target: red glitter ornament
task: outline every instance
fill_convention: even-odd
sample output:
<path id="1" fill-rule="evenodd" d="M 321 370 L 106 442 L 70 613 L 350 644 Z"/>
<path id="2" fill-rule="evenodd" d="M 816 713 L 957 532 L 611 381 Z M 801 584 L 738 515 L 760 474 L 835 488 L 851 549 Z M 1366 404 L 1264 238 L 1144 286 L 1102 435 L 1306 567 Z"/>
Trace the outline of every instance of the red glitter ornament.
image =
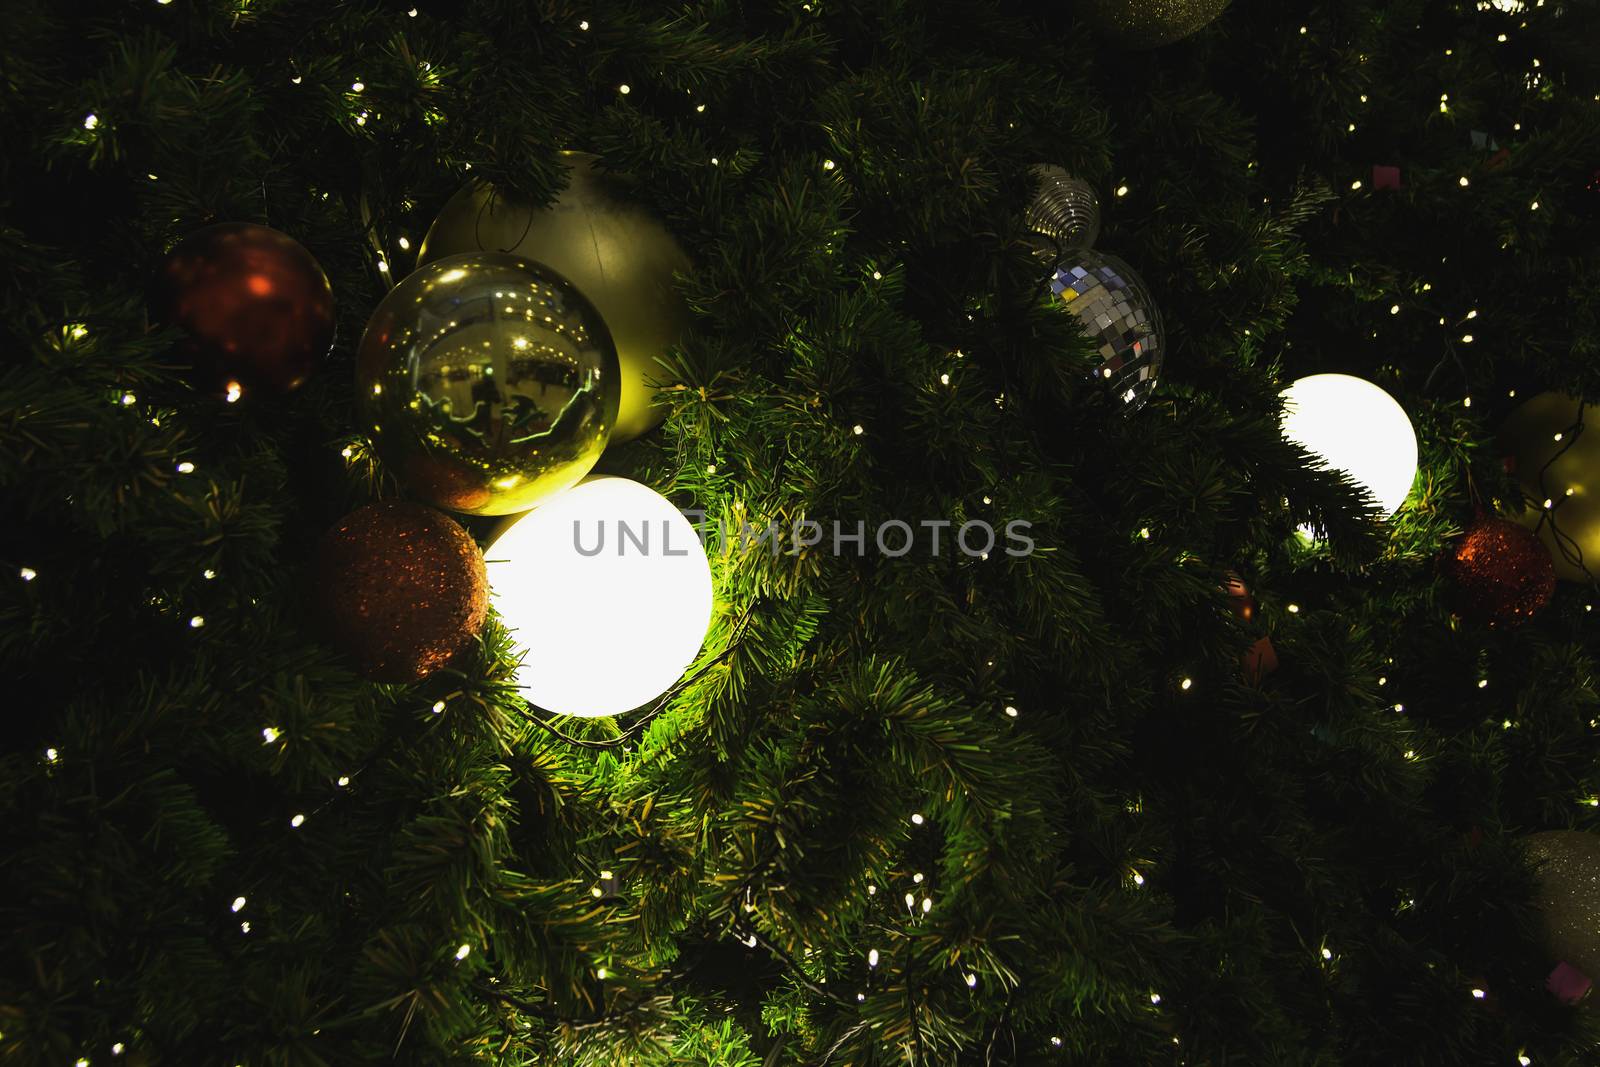
<path id="1" fill-rule="evenodd" d="M 1455 585 L 1457 605 L 1462 614 L 1493 624 L 1515 625 L 1527 620 L 1549 603 L 1555 588 L 1555 569 L 1548 550 L 1533 532 L 1512 521 L 1494 516 L 1479 516 L 1447 552 L 1443 567 Z"/>
<path id="2" fill-rule="evenodd" d="M 448 515 L 409 501 L 368 504 L 349 514 L 324 535 L 315 564 L 315 596 L 322 623 L 332 640 L 356 660 L 362 675 L 376 681 L 415 682 L 443 666 L 484 626 L 488 604 L 488 584 L 482 554 L 469 534 Z"/>
<path id="3" fill-rule="evenodd" d="M 152 322 L 181 327 L 187 335 L 178 348 L 193 365 L 203 387 L 227 392 L 231 400 L 258 390 L 280 393 L 298 388 L 332 346 L 335 323 L 331 285 L 315 258 L 292 237 L 267 227 L 245 223 L 225 223 L 204 228 L 183 239 L 165 259 L 152 284 L 150 303 Z"/>

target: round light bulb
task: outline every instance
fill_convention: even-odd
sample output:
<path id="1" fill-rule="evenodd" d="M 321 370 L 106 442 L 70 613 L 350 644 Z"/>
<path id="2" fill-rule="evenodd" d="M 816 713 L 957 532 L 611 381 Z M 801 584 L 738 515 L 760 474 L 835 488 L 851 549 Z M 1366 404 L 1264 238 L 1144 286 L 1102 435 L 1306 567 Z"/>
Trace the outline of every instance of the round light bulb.
<path id="1" fill-rule="evenodd" d="M 553 713 L 592 717 L 622 714 L 654 700 L 677 682 L 699 653 L 710 623 L 713 600 L 711 572 L 705 552 L 692 524 L 673 504 L 645 485 L 620 477 L 594 476 L 504 524 L 485 554 L 493 605 L 525 653 L 516 680 L 530 704 Z"/>
<path id="2" fill-rule="evenodd" d="M 1298 379 L 1283 394 L 1286 404 L 1282 425 L 1284 435 L 1369 492 L 1379 504 L 1385 516 L 1392 515 L 1406 500 L 1418 470 L 1418 446 L 1412 423 L 1404 410 L 1384 389 L 1362 379 L 1342 374 L 1320 374 Z"/>

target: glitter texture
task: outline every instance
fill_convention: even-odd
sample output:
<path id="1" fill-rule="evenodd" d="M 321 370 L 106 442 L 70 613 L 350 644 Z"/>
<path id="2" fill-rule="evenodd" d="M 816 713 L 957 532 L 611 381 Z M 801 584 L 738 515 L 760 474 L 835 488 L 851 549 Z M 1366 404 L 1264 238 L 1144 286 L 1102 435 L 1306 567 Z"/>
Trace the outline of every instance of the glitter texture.
<path id="1" fill-rule="evenodd" d="M 1100 204 L 1092 187 L 1086 182 L 1071 175 L 1063 168 L 1040 164 L 1030 169 L 1040 183 L 1039 190 L 1025 213 L 1026 222 L 1030 229 L 1051 239 L 1058 254 L 1077 249 L 1086 249 L 1093 246 L 1098 237 L 1101 223 Z"/>
<path id="2" fill-rule="evenodd" d="M 1482 517 L 1476 520 L 1447 553 L 1444 569 L 1455 584 L 1458 610 L 1467 615 L 1490 623 L 1514 625 L 1529 619 L 1550 601 L 1555 587 L 1555 571 L 1549 552 L 1534 533 L 1512 521 L 1496 517 Z"/>
<path id="3" fill-rule="evenodd" d="M 1163 361 L 1165 344 L 1159 314 L 1145 285 L 1126 263 L 1112 256 L 1087 250 L 1076 253 L 1057 265 L 1051 280 L 1051 290 L 1078 318 L 1087 336 L 1096 343 L 1099 360 L 1094 376 L 1130 406 L 1141 407 L 1153 389 Z"/>
<path id="4" fill-rule="evenodd" d="M 469 534 L 451 518 L 431 508 L 406 501 L 369 504 L 347 515 L 322 538 L 316 565 L 316 599 L 324 625 L 336 643 L 356 660 L 363 675 L 377 681 L 414 682 L 442 666 L 483 627 L 487 611 L 487 578 L 482 554 Z"/>
<path id="5" fill-rule="evenodd" d="M 1126 47 L 1141 49 L 1158 47 L 1181 39 L 1204 27 L 1220 15 L 1228 5 L 1229 0 L 1086 0 L 1083 6 L 1087 18 L 1102 31 Z"/>
<path id="6" fill-rule="evenodd" d="M 1537 902 L 1543 916 L 1548 947 L 1554 958 L 1567 963 L 1589 976 L 1600 974 L 1600 836 L 1578 831 L 1546 831 L 1528 837 L 1528 854 L 1541 880 Z"/>

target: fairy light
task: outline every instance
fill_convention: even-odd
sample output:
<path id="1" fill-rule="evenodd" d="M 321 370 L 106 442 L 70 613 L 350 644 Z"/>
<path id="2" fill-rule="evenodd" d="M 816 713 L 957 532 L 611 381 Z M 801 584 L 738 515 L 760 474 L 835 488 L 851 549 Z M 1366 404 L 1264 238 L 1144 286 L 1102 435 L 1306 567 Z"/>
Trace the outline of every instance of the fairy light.
<path id="1" fill-rule="evenodd" d="M 207 567 L 202 573 L 202 577 L 207 580 L 213 580 L 216 576 L 216 571 Z"/>
<path id="2" fill-rule="evenodd" d="M 1162 996 L 1158 993 L 1152 992 L 1149 996 L 1152 1005 L 1159 1005 L 1162 1001 Z"/>
<path id="3" fill-rule="evenodd" d="M 350 778 L 347 776 L 340 776 L 336 782 L 337 786 L 343 788 L 348 786 L 350 782 Z"/>
<path id="4" fill-rule="evenodd" d="M 1362 183 L 1360 180 L 1356 180 L 1352 182 L 1351 187 L 1352 190 L 1358 190 L 1362 187 Z"/>
<path id="5" fill-rule="evenodd" d="M 1486 998 L 1486 993 L 1482 988 L 1473 988 L 1471 991 L 1472 998 L 1481 1000 Z"/>
<path id="6" fill-rule="evenodd" d="M 249 921 L 243 921 L 240 925 L 241 932 L 245 934 L 249 933 L 251 929 L 251 925 Z"/>
<path id="7" fill-rule="evenodd" d="M 854 434 L 859 436 L 864 434 L 864 427 L 860 424 L 855 424 L 852 429 Z"/>
<path id="8" fill-rule="evenodd" d="M 263 743 L 268 744 L 274 743 L 281 735 L 279 729 L 269 726 L 263 728 L 261 732 L 264 740 Z"/>
<path id="9" fill-rule="evenodd" d="M 719 158 L 714 156 L 710 158 L 710 163 L 714 166 L 719 165 Z"/>
<path id="10" fill-rule="evenodd" d="M 205 624 L 204 616 L 196 615 L 189 618 L 189 626 L 195 629 L 202 628 Z"/>
<path id="11" fill-rule="evenodd" d="M 32 567 L 24 566 L 19 569 L 19 576 L 22 581 L 29 582 L 33 581 L 37 576 L 37 572 Z"/>
<path id="12" fill-rule="evenodd" d="M 377 268 L 381 273 L 388 273 L 390 269 L 389 265 L 385 259 L 378 259 Z"/>
<path id="13" fill-rule="evenodd" d="M 59 751 L 53 747 L 48 747 L 45 751 L 45 755 L 47 762 L 54 763 L 59 761 Z"/>
<path id="14" fill-rule="evenodd" d="M 230 381 L 226 384 L 225 391 L 225 398 L 227 403 L 236 403 L 242 396 L 242 387 L 240 383 L 236 381 Z"/>
<path id="15" fill-rule="evenodd" d="M 878 950 L 876 948 L 869 950 L 867 960 L 869 967 L 876 967 L 880 958 Z"/>
<path id="16" fill-rule="evenodd" d="M 1478 689 L 1484 689 L 1488 687 L 1489 683 L 1488 679 L 1480 679 L 1478 683 Z"/>
<path id="17" fill-rule="evenodd" d="M 619 94 L 626 95 L 631 92 L 631 88 L 628 84 L 624 83 L 618 86 Z"/>
<path id="18" fill-rule="evenodd" d="M 464 943 L 458 947 L 455 953 L 456 960 L 460 961 L 465 959 L 471 953 L 471 946 Z"/>
<path id="19" fill-rule="evenodd" d="M 231 902 L 231 911 L 237 913 L 245 907 L 247 899 L 243 896 L 238 896 Z"/>
<path id="20" fill-rule="evenodd" d="M 90 113 L 85 116 L 83 123 L 83 127 L 87 130 L 93 130 L 97 128 L 99 124 L 99 120 L 96 114 Z"/>
<path id="21" fill-rule="evenodd" d="M 940 384 L 948 386 L 950 382 L 950 376 L 947 372 L 940 375 Z"/>
<path id="22" fill-rule="evenodd" d="M 1180 687 L 1182 690 L 1187 691 L 1191 688 L 1193 683 L 1191 678 L 1186 677 L 1181 680 Z"/>
<path id="23" fill-rule="evenodd" d="M 1299 29 L 1299 33 L 1302 35 L 1308 34 L 1308 26 L 1302 25 Z"/>
<path id="24" fill-rule="evenodd" d="M 442 699 L 437 701 L 433 704 L 431 709 L 434 714 L 438 714 L 442 713 L 446 706 L 446 702 Z"/>
<path id="25" fill-rule="evenodd" d="M 353 92 L 359 93 L 363 91 L 365 87 L 364 82 L 357 80 L 352 84 L 351 88 Z"/>
<path id="26" fill-rule="evenodd" d="M 921 813 L 914 813 L 911 817 L 910 821 L 915 825 L 923 825 L 925 820 Z"/>
<path id="27" fill-rule="evenodd" d="M 186 474 L 191 473 L 195 470 L 195 463 L 188 461 L 184 461 L 177 464 L 176 469 L 178 473 Z"/>
<path id="28" fill-rule="evenodd" d="M 924 874 L 920 872 L 916 872 L 913 877 L 914 884 L 921 884 L 924 880 Z"/>
<path id="29" fill-rule="evenodd" d="M 1145 883 L 1145 877 L 1138 871 L 1132 871 L 1132 879 L 1136 886 L 1142 887 Z"/>
<path id="30" fill-rule="evenodd" d="M 915 898 L 914 894 L 908 892 L 904 896 L 905 903 L 908 909 L 915 909 Z"/>
<path id="31" fill-rule="evenodd" d="M 1398 315 L 1401 309 L 1399 304 L 1393 304 L 1389 310 L 1391 315 Z"/>
<path id="32" fill-rule="evenodd" d="M 1519 1053 L 1517 1060 L 1520 1067 L 1530 1067 L 1532 1060 L 1524 1053 Z"/>
<path id="33" fill-rule="evenodd" d="M 1148 527 L 1142 527 L 1139 532 L 1140 538 L 1148 540 L 1151 536 Z"/>
<path id="34" fill-rule="evenodd" d="M 921 902 L 921 911 L 925 914 L 932 910 L 933 903 L 931 898 L 924 897 Z"/>
<path id="35" fill-rule="evenodd" d="M 1015 718 L 1019 717 L 1019 711 L 1014 705 L 1006 705 L 1004 708 L 1004 712 L 1008 717 Z"/>
<path id="36" fill-rule="evenodd" d="M 349 446 L 345 446 L 341 451 L 341 456 L 346 459 L 352 458 L 353 454 L 353 448 Z"/>
<path id="37" fill-rule="evenodd" d="M 977 981 L 977 976 L 972 973 L 967 973 L 964 977 L 964 981 L 969 988 L 975 988 Z"/>
<path id="38" fill-rule="evenodd" d="M 870 897 L 876 895 L 877 889 L 876 884 L 869 884 L 867 887 L 867 892 Z"/>
<path id="39" fill-rule="evenodd" d="M 1393 705 L 1393 710 L 1397 713 L 1404 713 L 1404 705 L 1401 703 L 1397 703 Z"/>
<path id="40" fill-rule="evenodd" d="M 1469 395 L 1463 398 L 1463 406 L 1469 408 L 1470 408 L 1472 403 L 1472 399 Z"/>
<path id="41" fill-rule="evenodd" d="M 1300 611 L 1300 607 L 1294 603 L 1287 604 L 1286 610 L 1291 614 L 1298 614 Z"/>
<path id="42" fill-rule="evenodd" d="M 587 31 L 589 28 L 589 24 L 587 20 L 584 20 L 579 22 L 579 27 L 581 31 Z"/>
<path id="43" fill-rule="evenodd" d="M 302 814 L 296 814 L 290 821 L 293 828 L 298 828 L 304 824 L 305 820 L 305 816 Z"/>
<path id="44" fill-rule="evenodd" d="M 695 109 L 697 113 L 703 113 L 706 109 L 706 105 L 703 103 L 697 105 Z"/>
<path id="45" fill-rule="evenodd" d="M 1321 955 L 1324 960 L 1331 960 L 1333 956 L 1332 950 L 1325 946 L 1321 948 Z"/>
<path id="46" fill-rule="evenodd" d="M 835 169 L 836 165 L 832 159 L 825 159 L 822 164 L 823 169 L 826 171 L 831 171 Z"/>
<path id="47" fill-rule="evenodd" d="M 125 1048 L 125 1045 L 121 1042 L 116 1042 L 111 1047 L 111 1051 L 113 1055 L 121 1055 Z"/>
<path id="48" fill-rule="evenodd" d="M 1115 192 L 1116 197 L 1125 197 L 1129 191 L 1129 187 L 1124 184 L 1123 185 L 1119 185 Z"/>
<path id="49" fill-rule="evenodd" d="M 1535 211 L 1539 209 L 1539 203 L 1536 199 L 1530 203 L 1530 210 Z"/>

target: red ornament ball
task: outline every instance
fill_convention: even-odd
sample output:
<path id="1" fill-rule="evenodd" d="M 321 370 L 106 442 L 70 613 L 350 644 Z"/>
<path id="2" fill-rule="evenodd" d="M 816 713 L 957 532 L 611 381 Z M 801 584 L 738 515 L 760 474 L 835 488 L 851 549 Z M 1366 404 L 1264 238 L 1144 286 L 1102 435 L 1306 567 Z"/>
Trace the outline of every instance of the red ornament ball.
<path id="1" fill-rule="evenodd" d="M 1476 519 L 1447 553 L 1444 562 L 1446 572 L 1454 582 L 1458 609 L 1464 614 L 1490 623 L 1516 625 L 1533 616 L 1549 602 L 1555 589 L 1555 569 L 1548 550 L 1533 532 L 1511 520 L 1487 516 Z"/>
<path id="2" fill-rule="evenodd" d="M 408 502 L 383 502 L 359 507 L 330 529 L 321 542 L 315 566 L 316 600 L 321 620 L 332 641 L 356 659 L 361 674 L 378 682 L 415 682 L 443 666 L 484 627 L 488 604 L 488 583 L 482 554 L 470 535 L 451 518 L 432 508 Z"/>
<path id="3" fill-rule="evenodd" d="M 181 327 L 187 335 L 178 347 L 196 370 L 202 387 L 226 392 L 234 399 L 256 390 L 281 393 L 300 387 L 332 346 L 335 326 L 332 287 L 318 262 L 298 241 L 274 229 L 247 223 L 222 223 L 191 233 L 170 252 L 158 270 L 149 296 L 152 322 Z"/>

